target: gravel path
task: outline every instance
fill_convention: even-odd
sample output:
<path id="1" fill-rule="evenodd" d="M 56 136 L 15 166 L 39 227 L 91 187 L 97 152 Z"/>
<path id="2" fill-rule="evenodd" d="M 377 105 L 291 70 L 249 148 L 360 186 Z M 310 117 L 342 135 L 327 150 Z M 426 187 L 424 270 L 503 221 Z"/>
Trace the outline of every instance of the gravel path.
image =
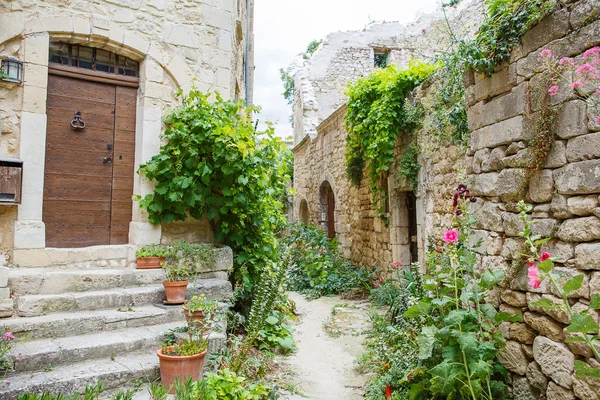
<path id="1" fill-rule="evenodd" d="M 366 378 L 356 372 L 354 362 L 363 351 L 362 342 L 364 338 L 361 333 L 367 326 L 367 302 L 346 300 L 337 297 L 326 297 L 311 301 L 296 293 L 289 293 L 290 298 L 295 301 L 300 315 L 300 321 L 295 327 L 296 331 L 294 334 L 297 345 L 297 352 L 284 359 L 283 363 L 292 371 L 292 380 L 296 387 L 307 397 L 312 400 L 358 400 L 363 398 L 362 393 Z M 324 329 L 325 323 L 340 336 L 332 339 Z M 331 313 L 335 307 L 335 316 Z"/>

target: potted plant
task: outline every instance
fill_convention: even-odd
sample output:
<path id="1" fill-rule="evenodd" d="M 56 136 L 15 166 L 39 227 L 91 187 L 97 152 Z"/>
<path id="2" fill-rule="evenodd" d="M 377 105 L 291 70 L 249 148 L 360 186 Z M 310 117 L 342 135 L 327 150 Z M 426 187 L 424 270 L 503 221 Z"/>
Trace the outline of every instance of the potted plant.
<path id="1" fill-rule="evenodd" d="M 151 244 L 150 246 L 146 246 L 139 249 L 136 252 L 137 269 L 155 269 L 160 268 L 165 261 L 165 257 L 168 255 L 169 251 L 168 249 L 155 244 Z"/>
<path id="2" fill-rule="evenodd" d="M 169 389 L 169 393 L 174 394 L 176 389 L 176 384 L 178 380 L 182 385 L 189 380 L 196 381 L 200 379 L 207 351 L 210 336 L 214 331 L 219 321 L 217 314 L 213 314 L 209 318 L 207 313 L 207 317 L 200 320 L 193 320 L 187 327 L 187 338 L 181 338 L 177 339 L 175 335 L 171 333 L 166 335 L 166 339 L 161 349 L 157 350 L 157 355 L 159 358 L 160 372 L 162 384 Z M 208 304 L 217 302 L 205 302 L 206 310 L 210 310 Z"/>
<path id="3" fill-rule="evenodd" d="M 165 290 L 166 299 L 165 304 L 184 304 L 186 291 L 188 283 L 188 278 L 195 273 L 195 269 L 178 256 L 178 251 L 176 247 L 171 247 L 163 265 L 163 269 L 165 272 L 165 281 L 163 281 L 163 286 Z"/>
<path id="4" fill-rule="evenodd" d="M 197 327 L 201 325 L 211 324 L 215 317 L 219 306 L 217 300 L 207 300 L 205 294 L 201 294 L 198 296 L 194 296 L 182 306 L 188 325 L 191 326 Z"/>

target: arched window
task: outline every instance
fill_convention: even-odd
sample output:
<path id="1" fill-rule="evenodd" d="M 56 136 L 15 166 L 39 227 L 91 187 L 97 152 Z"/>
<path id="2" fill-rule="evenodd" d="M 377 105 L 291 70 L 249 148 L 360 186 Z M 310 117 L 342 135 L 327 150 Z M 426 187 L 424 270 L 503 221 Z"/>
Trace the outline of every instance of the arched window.
<path id="1" fill-rule="evenodd" d="M 307 201 L 303 199 L 300 204 L 299 215 L 300 221 L 304 224 L 308 224 L 309 220 L 308 208 Z"/>

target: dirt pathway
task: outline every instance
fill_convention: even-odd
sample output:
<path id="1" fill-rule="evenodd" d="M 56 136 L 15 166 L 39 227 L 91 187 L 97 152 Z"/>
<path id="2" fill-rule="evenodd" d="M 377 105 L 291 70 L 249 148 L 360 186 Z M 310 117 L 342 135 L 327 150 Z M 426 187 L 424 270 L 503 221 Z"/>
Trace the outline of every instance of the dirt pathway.
<path id="1" fill-rule="evenodd" d="M 296 353 L 286 358 L 282 361 L 292 373 L 291 379 L 298 390 L 311 400 L 361 400 L 366 377 L 356 372 L 354 362 L 363 351 L 362 342 L 365 337 L 361 334 L 367 326 L 367 302 L 345 300 L 338 297 L 329 297 L 308 301 L 302 296 L 296 293 L 289 293 L 290 298 L 295 301 L 301 320 L 295 325 Z"/>

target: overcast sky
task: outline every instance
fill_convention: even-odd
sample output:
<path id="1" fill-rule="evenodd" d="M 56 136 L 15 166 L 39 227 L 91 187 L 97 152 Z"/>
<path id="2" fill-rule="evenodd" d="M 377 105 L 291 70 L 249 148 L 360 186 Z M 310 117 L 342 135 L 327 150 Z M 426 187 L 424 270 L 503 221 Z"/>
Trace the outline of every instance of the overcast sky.
<path id="1" fill-rule="evenodd" d="M 276 133 L 283 137 L 291 136 L 293 131 L 288 121 L 291 112 L 291 107 L 282 96 L 283 88 L 279 75 L 279 69 L 284 68 L 293 60 L 295 55 L 305 50 L 309 42 L 314 39 L 322 39 L 329 33 L 337 31 L 360 30 L 371 21 L 398 21 L 404 23 L 411 22 L 417 15 L 434 11 L 438 5 L 438 0 L 302 0 L 298 1 L 282 0 L 255 0 L 255 78 L 254 103 L 263 107 L 262 112 L 258 117 L 262 122 L 266 120 L 276 123 Z"/>

